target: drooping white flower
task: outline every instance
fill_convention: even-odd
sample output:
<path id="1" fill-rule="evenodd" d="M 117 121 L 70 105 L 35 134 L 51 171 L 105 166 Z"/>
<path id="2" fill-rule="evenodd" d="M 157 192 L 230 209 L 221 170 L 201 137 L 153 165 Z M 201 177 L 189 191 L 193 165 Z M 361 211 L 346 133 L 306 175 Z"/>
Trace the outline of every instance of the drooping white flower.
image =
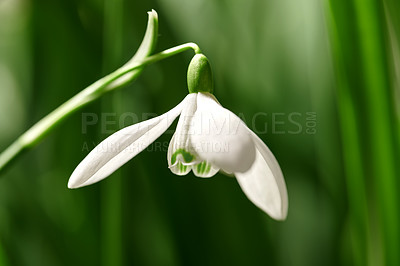
<path id="1" fill-rule="evenodd" d="M 257 135 L 249 129 L 241 119 L 230 111 L 221 106 L 210 91 L 205 89 L 198 89 L 199 84 L 203 88 L 204 84 L 212 88 L 212 83 L 207 82 L 207 78 L 203 78 L 202 64 L 201 60 L 206 60 L 206 76 L 210 74 L 208 60 L 201 54 L 200 65 L 194 67 L 196 74 L 194 85 L 188 82 L 190 92 L 181 103 L 163 115 L 125 128 L 113 134 L 102 142 L 77 166 L 68 183 L 68 188 L 76 188 L 89 185 L 99 181 L 107 177 L 132 158 L 142 151 L 164 133 L 176 118 L 180 115 L 176 131 L 172 137 L 168 150 L 167 159 L 169 167 L 174 174 L 185 175 L 192 171 L 197 177 L 213 177 L 219 170 L 234 175 L 243 191 L 254 204 L 275 219 L 282 220 L 286 218 L 288 206 L 288 200 L 285 182 L 279 164 L 269 149 Z M 194 58 L 189 67 L 189 76 Z M 198 57 L 195 63 L 199 63 Z"/>

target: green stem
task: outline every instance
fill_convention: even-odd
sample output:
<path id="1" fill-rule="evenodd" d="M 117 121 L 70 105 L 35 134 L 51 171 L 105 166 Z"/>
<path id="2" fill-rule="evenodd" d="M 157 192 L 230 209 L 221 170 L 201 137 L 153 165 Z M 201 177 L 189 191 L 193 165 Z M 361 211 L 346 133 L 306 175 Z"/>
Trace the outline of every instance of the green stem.
<path id="1" fill-rule="evenodd" d="M 115 86 L 110 83 L 135 70 L 142 68 L 147 65 L 170 57 L 188 50 L 193 49 L 195 53 L 201 53 L 199 47 L 194 43 L 187 43 L 163 51 L 154 55 L 146 57 L 143 61 L 127 66 L 122 67 L 95 82 L 77 94 L 39 121 L 23 134 L 3 152 L 0 155 L 0 173 L 13 161 L 21 155 L 23 151 L 33 147 L 48 134 L 62 121 L 72 114 L 88 104 L 99 98 L 104 94 L 126 85 L 140 75 L 140 71 L 134 73 L 130 78 Z"/>
<path id="2" fill-rule="evenodd" d="M 356 237 L 355 243 L 360 254 L 357 265 L 400 265 L 400 257 L 398 251 L 400 247 L 399 228 L 400 219 L 398 209 L 398 170 L 396 166 L 396 156 L 398 152 L 395 142 L 394 127 L 397 123 L 394 112 L 393 103 L 390 98 L 392 90 L 388 73 L 387 56 L 385 48 L 385 29 L 382 11 L 382 1 L 374 0 L 329 0 L 334 20 L 333 27 L 333 34 L 335 57 L 338 67 L 338 100 L 343 136 L 347 181 L 350 205 L 349 207 L 353 233 Z"/>
<path id="3" fill-rule="evenodd" d="M 366 102 L 369 113 L 366 114 L 369 119 L 369 128 L 371 143 L 371 167 L 374 178 L 378 205 L 384 250 L 385 265 L 400 265 L 400 257 L 398 251 L 400 247 L 399 233 L 398 196 L 394 143 L 393 128 L 394 123 L 390 95 L 390 84 L 387 70 L 384 37 L 382 33 L 384 29 L 382 23 L 381 2 L 377 0 L 354 0 L 355 11 L 358 23 L 359 37 L 362 42 L 361 51 L 363 60 L 362 64 L 365 75 L 365 88 Z"/>
<path id="4" fill-rule="evenodd" d="M 341 129 L 343 154 L 349 204 L 350 227 L 353 253 L 353 264 L 361 266 L 367 265 L 368 257 L 368 251 L 372 245 L 370 237 L 370 227 L 368 217 L 368 211 L 367 190 L 364 178 L 365 172 L 363 168 L 360 138 L 360 131 L 357 116 L 357 112 L 351 92 L 351 88 L 346 73 L 345 52 L 341 44 L 337 26 L 335 22 L 334 2 L 331 2 L 331 6 L 329 11 L 330 17 L 332 46 L 335 57 L 335 67 L 337 78 L 337 85 L 338 109 Z"/>
<path id="5" fill-rule="evenodd" d="M 101 239 L 101 265 L 107 266 L 108 265 L 120 266 L 124 265 L 124 257 L 122 225 L 122 173 L 118 171 L 112 174 L 113 178 L 109 178 L 108 182 L 101 184 Z M 124 0 L 113 0 L 115 1 L 103 0 L 104 5 L 103 54 L 103 67 L 104 73 L 107 73 L 111 67 L 116 65 L 118 58 L 122 56 L 123 30 L 123 4 Z M 102 109 L 110 109 L 114 112 L 121 113 L 121 91 L 117 91 L 108 97 L 103 97 L 101 100 Z M 153 51 L 151 47 L 148 52 L 149 54 Z M 117 130 L 117 125 L 112 129 Z"/>

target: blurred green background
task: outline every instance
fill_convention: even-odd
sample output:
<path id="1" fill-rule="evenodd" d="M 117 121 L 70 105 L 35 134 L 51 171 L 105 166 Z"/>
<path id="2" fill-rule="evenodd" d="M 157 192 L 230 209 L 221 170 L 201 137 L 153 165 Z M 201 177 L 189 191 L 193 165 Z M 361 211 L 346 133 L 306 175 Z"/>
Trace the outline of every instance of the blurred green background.
<path id="1" fill-rule="evenodd" d="M 231 1 L 191 0 L 110 1 L 98 0 L 0 0 L 0 150 L 4 150 L 19 135 L 45 115 L 85 87 L 123 64 L 134 54 L 143 36 L 147 20 L 146 12 L 153 8 L 159 13 L 159 38 L 156 52 L 191 40 L 199 45 L 212 64 L 215 81 L 215 95 L 223 105 L 239 115 L 267 144 L 280 162 L 287 184 L 289 196 L 289 213 L 286 222 L 275 222 L 246 199 L 235 179 L 219 174 L 210 179 L 198 179 L 192 174 L 182 177 L 173 175 L 167 167 L 166 150 L 152 146 L 137 156 L 112 176 L 98 184 L 76 190 L 67 190 L 68 178 L 76 166 L 93 147 L 113 131 L 146 118 L 141 115 L 162 114 L 178 103 L 186 94 L 186 70 L 193 53 L 189 51 L 147 67 L 140 77 L 131 85 L 92 104 L 70 117 L 36 148 L 23 156 L 0 179 L 0 265 L 305 265 L 400 265 L 399 194 L 399 142 L 400 2 L 393 0 L 309 0 Z M 84 127 L 84 114 L 95 114 L 100 119 L 95 125 Z M 163 145 L 169 141 L 173 131 L 169 131 L 157 141 Z M 119 121 L 124 114 L 129 116 L 123 122 Z"/>

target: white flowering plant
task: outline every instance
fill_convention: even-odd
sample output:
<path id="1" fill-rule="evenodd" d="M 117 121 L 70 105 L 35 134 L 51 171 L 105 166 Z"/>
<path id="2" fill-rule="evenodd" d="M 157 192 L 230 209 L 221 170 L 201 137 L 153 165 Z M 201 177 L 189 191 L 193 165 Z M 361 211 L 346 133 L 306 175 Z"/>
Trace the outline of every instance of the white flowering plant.
<path id="1" fill-rule="evenodd" d="M 286 219 L 288 207 L 288 199 L 286 186 L 280 166 L 272 153 L 261 139 L 237 116 L 219 103 L 213 93 L 214 86 L 210 62 L 195 43 L 189 43 L 171 48 L 157 54 L 152 55 L 156 43 L 158 28 L 157 14 L 154 10 L 149 13 L 149 20 L 145 36 L 136 54 L 123 66 L 114 72 L 97 81 L 62 105 L 28 130 L 0 155 L 0 172 L 25 150 L 34 146 L 43 138 L 59 123 L 71 114 L 87 104 L 97 99 L 106 93 L 122 87 L 137 78 L 147 64 L 156 62 L 192 48 L 195 54 L 189 65 L 187 74 L 188 94 L 178 105 L 162 115 L 124 128 L 108 137 L 88 154 L 72 173 L 68 183 L 68 188 L 77 188 L 93 184 L 107 177 L 146 148 L 168 129 L 179 115 L 176 131 L 172 137 L 168 148 L 167 159 L 169 169 L 176 175 L 187 175 L 191 170 L 196 177 L 210 178 L 220 171 L 228 175 L 235 176 L 242 190 L 253 203 L 277 221 Z"/>

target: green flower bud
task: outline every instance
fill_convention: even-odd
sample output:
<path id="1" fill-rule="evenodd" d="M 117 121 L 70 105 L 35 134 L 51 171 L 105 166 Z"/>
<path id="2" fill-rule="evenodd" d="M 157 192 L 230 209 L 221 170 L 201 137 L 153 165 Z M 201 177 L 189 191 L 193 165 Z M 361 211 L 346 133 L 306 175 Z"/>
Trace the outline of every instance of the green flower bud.
<path id="1" fill-rule="evenodd" d="M 192 59 L 190 63 L 188 68 L 187 79 L 189 93 L 206 92 L 213 93 L 213 81 L 211 69 L 209 62 L 206 56 L 202 54 L 196 54 Z"/>

